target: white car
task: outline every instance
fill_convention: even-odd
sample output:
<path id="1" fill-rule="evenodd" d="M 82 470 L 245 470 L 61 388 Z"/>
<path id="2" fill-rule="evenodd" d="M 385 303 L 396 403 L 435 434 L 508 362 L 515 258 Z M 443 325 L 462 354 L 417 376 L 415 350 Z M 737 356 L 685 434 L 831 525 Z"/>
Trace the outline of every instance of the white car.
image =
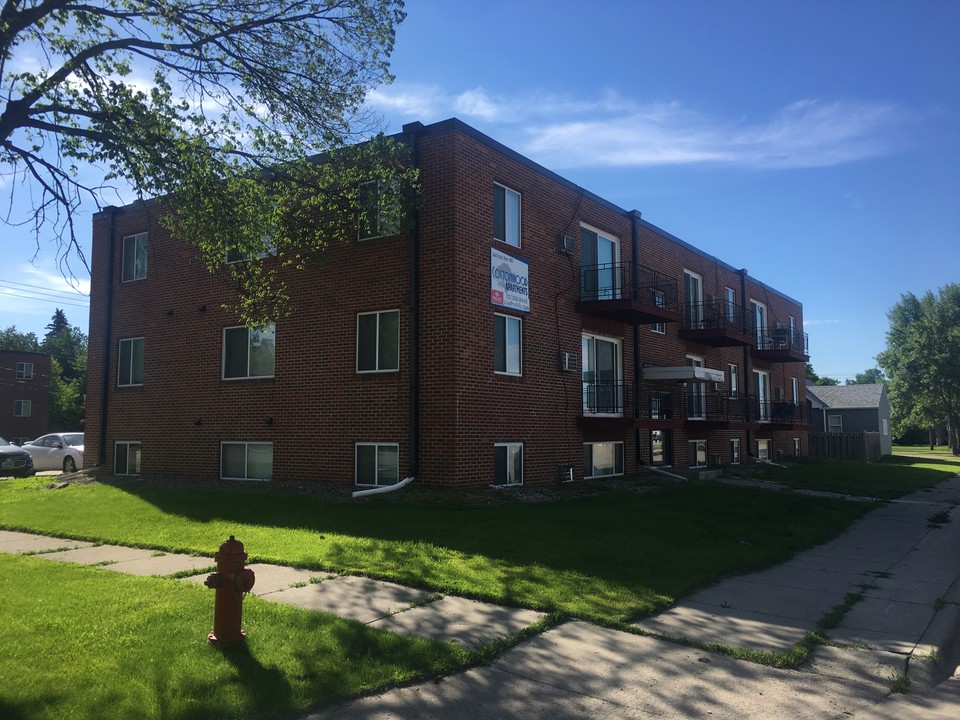
<path id="1" fill-rule="evenodd" d="M 46 435 L 24 444 L 22 448 L 32 456 L 35 471 L 60 470 L 67 473 L 74 472 L 83 466 L 84 433 L 57 433 Z"/>

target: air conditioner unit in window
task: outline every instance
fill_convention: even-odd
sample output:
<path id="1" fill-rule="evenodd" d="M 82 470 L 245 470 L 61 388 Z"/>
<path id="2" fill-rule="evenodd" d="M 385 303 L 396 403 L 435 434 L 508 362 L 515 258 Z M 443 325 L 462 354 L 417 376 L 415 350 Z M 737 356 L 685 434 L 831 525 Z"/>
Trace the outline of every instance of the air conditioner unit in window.
<path id="1" fill-rule="evenodd" d="M 575 252 L 575 238 L 572 236 L 565 233 L 558 233 L 558 243 L 557 248 L 559 252 L 569 255 L 573 255 Z"/>
<path id="2" fill-rule="evenodd" d="M 576 371 L 578 367 L 577 358 L 576 354 L 562 351 L 560 359 L 560 366 L 562 371 Z"/>

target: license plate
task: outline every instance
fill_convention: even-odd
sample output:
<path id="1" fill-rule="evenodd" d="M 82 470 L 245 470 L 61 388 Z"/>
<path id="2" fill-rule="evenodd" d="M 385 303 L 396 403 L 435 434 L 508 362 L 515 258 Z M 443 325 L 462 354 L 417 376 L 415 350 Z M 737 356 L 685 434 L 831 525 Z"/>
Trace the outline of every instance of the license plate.
<path id="1" fill-rule="evenodd" d="M 11 468 L 15 467 L 15 461 L 13 460 L 4 460 L 0 466 L 2 466 L 2 468 Z"/>

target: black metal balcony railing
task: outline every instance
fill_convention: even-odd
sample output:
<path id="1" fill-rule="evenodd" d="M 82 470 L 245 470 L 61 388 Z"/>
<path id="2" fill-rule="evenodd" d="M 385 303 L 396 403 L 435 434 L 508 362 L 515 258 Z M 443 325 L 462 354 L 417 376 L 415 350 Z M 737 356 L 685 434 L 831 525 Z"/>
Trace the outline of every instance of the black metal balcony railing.
<path id="1" fill-rule="evenodd" d="M 635 393 L 635 404 L 638 418 L 649 420 L 680 420 L 718 422 L 786 424 L 790 425 L 807 424 L 809 420 L 808 406 L 804 403 L 796 404 L 792 402 L 761 400 L 754 396 L 744 395 L 730 397 L 725 390 L 715 390 L 707 383 L 690 383 L 685 386 L 641 385 Z"/>
<path id="2" fill-rule="evenodd" d="M 592 383 L 584 382 L 582 393 L 582 415 L 587 416 L 608 416 L 623 417 L 628 414 L 628 409 L 625 404 L 628 394 L 626 386 L 622 383 L 614 382 L 602 382 Z"/>
<path id="3" fill-rule="evenodd" d="M 582 266 L 580 270 L 580 299 L 585 302 L 617 300 L 625 299 L 637 301 L 655 307 L 676 311 L 678 307 L 677 280 L 644 266 L 637 266 L 636 282 L 633 281 L 632 266 L 624 263 L 607 263 L 598 265 Z"/>
<path id="4" fill-rule="evenodd" d="M 752 312 L 740 305 L 719 299 L 694 303 L 683 303 L 682 320 L 682 330 L 725 330 L 746 335 L 753 335 L 755 326 Z"/>
<path id="5" fill-rule="evenodd" d="M 756 350 L 763 352 L 783 353 L 809 356 L 809 340 L 808 333 L 786 327 L 762 327 L 756 332 L 757 340 Z"/>

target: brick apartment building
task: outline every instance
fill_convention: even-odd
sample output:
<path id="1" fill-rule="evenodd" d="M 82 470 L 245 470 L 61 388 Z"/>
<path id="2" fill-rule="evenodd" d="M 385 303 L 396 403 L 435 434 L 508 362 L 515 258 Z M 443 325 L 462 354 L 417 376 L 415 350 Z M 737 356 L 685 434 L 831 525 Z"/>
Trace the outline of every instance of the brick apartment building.
<path id="1" fill-rule="evenodd" d="M 233 292 L 226 278 L 208 273 L 187 246 L 159 227 L 159 202 L 107 210 L 94 217 L 86 460 L 122 474 L 325 481 L 383 486 L 414 475 L 419 483 L 452 486 L 552 482 L 635 472 L 649 466 L 697 467 L 807 454 L 808 411 L 802 385 L 807 351 L 800 304 L 781 292 L 574 184 L 452 118 L 429 126 L 409 124 L 400 137 L 412 145 L 423 188 L 417 223 L 401 235 L 360 229 L 357 241 L 330 246 L 322 263 L 289 278 L 296 314 L 261 332 L 249 330 L 220 308 Z"/>
<path id="2" fill-rule="evenodd" d="M 0 351 L 0 437 L 19 445 L 47 433 L 49 420 L 49 401 L 51 366 L 51 359 L 48 354 L 16 351 Z"/>

